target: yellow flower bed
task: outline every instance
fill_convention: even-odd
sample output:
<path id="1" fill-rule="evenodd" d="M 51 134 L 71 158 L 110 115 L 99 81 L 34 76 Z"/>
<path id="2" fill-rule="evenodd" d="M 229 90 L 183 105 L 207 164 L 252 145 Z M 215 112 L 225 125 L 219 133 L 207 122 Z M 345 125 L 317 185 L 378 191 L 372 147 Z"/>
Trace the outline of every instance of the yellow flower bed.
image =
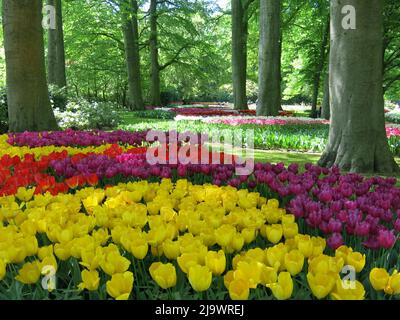
<path id="1" fill-rule="evenodd" d="M 39 160 L 42 156 L 46 156 L 52 153 L 60 153 L 66 151 L 69 155 L 95 153 L 102 153 L 108 149 L 113 145 L 109 144 L 105 144 L 100 146 L 78 147 L 61 147 L 53 146 L 37 147 L 31 148 L 26 146 L 20 147 L 16 146 L 12 146 L 7 143 L 8 135 L 6 134 L 4 135 L 0 135 L 0 157 L 7 155 L 11 157 L 17 156 L 23 158 L 25 154 L 34 154 L 36 160 Z M 129 147 L 121 146 L 119 147 L 124 151 L 125 151 L 133 147 L 131 146 Z"/>
<path id="2" fill-rule="evenodd" d="M 359 273 L 365 265 L 365 257 L 346 247 L 338 248 L 335 257 L 324 255 L 326 244 L 324 239 L 300 234 L 293 215 L 287 214 L 276 199 L 267 199 L 254 192 L 210 185 L 193 185 L 186 180 L 178 180 L 175 185 L 168 178 L 159 183 L 143 181 L 119 185 L 105 189 L 86 188 L 73 194 L 52 195 L 33 195 L 23 191 L 19 195 L 0 198 L 0 279 L 11 277 L 22 283 L 39 285 L 40 278 L 51 270 L 57 273 L 61 265 L 75 258 L 79 263 L 81 270 L 81 281 L 73 284 L 76 290 L 99 291 L 103 285 L 108 295 L 116 299 L 129 299 L 138 277 L 151 279 L 163 290 L 172 290 L 177 284 L 177 272 L 183 272 L 194 292 L 203 292 L 208 290 L 216 277 L 223 277 L 223 281 L 231 299 L 247 299 L 252 289 L 259 287 L 269 288 L 276 299 L 290 299 L 294 290 L 293 278 L 304 272 L 304 276 L 313 295 L 319 299 L 329 296 L 334 299 L 363 299 L 365 294 L 362 284 L 358 282 L 350 289 L 345 289 L 339 275 L 344 265 L 350 263 Z M 228 260 L 233 267 L 227 271 Z M 255 248 L 242 251 L 250 246 Z M 54 286 L 48 289 L 61 289 Z"/>

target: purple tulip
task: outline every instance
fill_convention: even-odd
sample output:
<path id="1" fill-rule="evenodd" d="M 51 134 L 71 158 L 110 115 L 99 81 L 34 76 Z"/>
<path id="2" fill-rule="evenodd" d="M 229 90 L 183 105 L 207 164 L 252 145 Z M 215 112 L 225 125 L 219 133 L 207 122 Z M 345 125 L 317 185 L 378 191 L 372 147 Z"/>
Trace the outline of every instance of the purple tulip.
<path id="1" fill-rule="evenodd" d="M 344 244 L 342 235 L 339 233 L 334 233 L 327 239 L 327 243 L 330 248 L 334 250 L 338 249 L 338 248 Z"/>
<path id="2" fill-rule="evenodd" d="M 396 238 L 392 231 L 386 230 L 380 230 L 378 236 L 377 241 L 378 239 L 379 246 L 383 248 L 388 249 L 392 248 L 396 240 Z"/>

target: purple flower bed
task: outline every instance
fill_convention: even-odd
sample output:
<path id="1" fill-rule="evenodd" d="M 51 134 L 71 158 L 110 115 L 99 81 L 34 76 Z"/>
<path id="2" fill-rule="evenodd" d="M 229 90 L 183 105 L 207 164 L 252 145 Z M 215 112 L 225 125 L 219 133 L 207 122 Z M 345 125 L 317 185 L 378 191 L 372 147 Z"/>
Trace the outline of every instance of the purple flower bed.
<path id="1" fill-rule="evenodd" d="M 207 179 L 214 184 L 219 185 L 226 183 L 235 187 L 246 187 L 260 191 L 267 188 L 267 193 L 279 196 L 286 204 L 286 209 L 297 217 L 300 221 L 304 221 L 307 228 L 318 230 L 328 237 L 328 243 L 331 248 L 336 248 L 346 242 L 347 235 L 353 236 L 360 240 L 365 247 L 373 249 L 393 247 L 396 241 L 396 236 L 400 231 L 400 189 L 395 186 L 396 178 L 383 178 L 379 177 L 367 178 L 357 174 L 341 174 L 338 168 L 328 169 L 309 164 L 305 166 L 305 172 L 299 172 L 298 164 L 290 164 L 287 169 L 283 164 L 274 165 L 257 163 L 254 172 L 251 176 L 235 176 L 235 165 L 148 165 L 145 154 L 124 154 L 115 158 L 99 155 L 92 155 L 76 163 L 71 162 L 71 158 L 54 161 L 51 164 L 57 175 L 68 178 L 78 175 L 96 174 L 101 178 L 111 178 L 121 175 L 127 178 L 134 177 L 145 179 L 152 177 L 170 178 L 175 175 L 188 178 L 196 182 L 202 183 Z"/>
<path id="2" fill-rule="evenodd" d="M 46 132 L 34 132 L 10 133 L 7 142 L 13 146 L 43 147 L 48 146 L 80 146 L 84 147 L 91 146 L 100 146 L 106 144 L 118 144 L 136 146 L 140 146 L 144 143 L 146 143 L 146 137 L 149 131 L 135 132 L 123 131 L 123 130 L 108 132 L 96 130 L 92 131 L 77 131 L 68 129 L 64 131 Z M 165 134 L 168 144 L 170 132 L 153 131 L 156 133 Z M 197 141 L 201 142 L 201 134 L 193 134 L 188 132 L 187 134 L 192 136 L 197 135 Z M 185 142 L 190 141 L 187 138 Z"/>
<path id="3" fill-rule="evenodd" d="M 48 132 L 34 132 L 10 133 L 7 141 L 10 145 L 17 146 L 42 147 L 47 146 L 98 146 L 106 144 L 126 144 L 134 146 L 141 145 L 146 139 L 147 132 L 142 132 L 114 131 L 110 132 L 100 131 L 77 131 L 69 129 L 64 131 Z"/>

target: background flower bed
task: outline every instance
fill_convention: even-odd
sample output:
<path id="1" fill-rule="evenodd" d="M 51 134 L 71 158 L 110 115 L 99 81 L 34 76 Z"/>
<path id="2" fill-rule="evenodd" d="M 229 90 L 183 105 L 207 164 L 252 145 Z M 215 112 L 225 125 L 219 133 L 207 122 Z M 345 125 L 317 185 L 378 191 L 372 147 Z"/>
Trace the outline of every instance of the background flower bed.
<path id="1" fill-rule="evenodd" d="M 136 124 L 121 126 L 123 130 L 138 131 L 150 129 L 156 130 L 167 131 L 171 129 L 175 129 L 179 132 L 184 132 L 186 131 L 212 134 L 213 132 L 217 134 L 226 129 L 234 130 L 240 135 L 245 136 L 245 131 L 249 129 L 254 131 L 254 147 L 258 149 L 272 150 L 277 149 L 299 151 L 305 152 L 309 151 L 314 152 L 323 152 L 327 143 L 329 132 L 329 125 L 319 123 L 313 124 L 286 124 L 282 124 L 283 119 L 279 118 L 276 120 L 265 120 L 274 123 L 282 123 L 279 125 L 275 124 L 271 125 L 245 124 L 234 125 L 215 123 L 205 123 L 201 120 L 190 121 L 186 120 L 171 122 L 167 121 L 155 122 L 138 121 Z M 395 156 L 400 156 L 400 138 L 398 130 L 388 129 L 388 133 L 395 134 L 389 137 L 389 145 L 391 150 Z M 294 118 L 290 121 L 301 121 Z M 219 117 L 217 121 L 222 121 Z"/>

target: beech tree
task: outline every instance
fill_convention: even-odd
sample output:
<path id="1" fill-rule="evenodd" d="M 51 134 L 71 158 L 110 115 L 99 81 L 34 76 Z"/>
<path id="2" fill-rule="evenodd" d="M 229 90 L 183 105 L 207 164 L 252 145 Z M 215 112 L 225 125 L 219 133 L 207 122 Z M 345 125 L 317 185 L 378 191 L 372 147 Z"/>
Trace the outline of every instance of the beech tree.
<path id="1" fill-rule="evenodd" d="M 53 84 L 60 88 L 66 87 L 67 83 L 66 78 L 65 57 L 64 38 L 63 27 L 62 4 L 61 0 L 47 0 L 47 4 L 55 8 L 55 29 L 49 28 L 48 31 L 48 53 L 47 57 L 48 67 L 48 80 L 49 84 Z"/>
<path id="2" fill-rule="evenodd" d="M 2 6 L 5 55 L 6 65 L 6 79 L 9 120 L 9 128 L 11 132 L 51 130 L 57 129 L 57 124 L 50 103 L 47 86 L 45 69 L 44 48 L 42 21 L 42 0 L 3 0 Z"/>
<path id="3" fill-rule="evenodd" d="M 233 84 L 234 106 L 235 110 L 243 110 L 248 109 L 248 106 L 246 92 L 247 68 L 247 46 L 248 30 L 249 8 L 251 4 L 254 0 L 232 0 L 232 72 Z"/>
<path id="4" fill-rule="evenodd" d="M 129 0 L 127 1 L 123 1 L 122 5 L 123 27 L 124 43 L 128 80 L 128 105 L 133 110 L 143 110 L 144 106 L 142 93 L 141 74 L 140 62 L 139 43 L 138 11 L 138 4 L 137 0 Z"/>
<path id="5" fill-rule="evenodd" d="M 280 109 L 281 103 L 281 15 L 281 0 L 266 0 L 260 2 L 260 33 L 259 56 L 259 93 L 257 109 L 257 115 L 264 116 L 277 116 Z"/>
<path id="6" fill-rule="evenodd" d="M 330 59 L 331 121 L 329 140 L 327 147 L 319 162 L 321 166 L 330 167 L 336 165 L 345 170 L 366 173 L 372 172 L 387 173 L 392 173 L 399 170 L 389 149 L 385 130 L 382 68 L 383 64 L 383 0 L 349 0 L 345 2 L 341 0 L 331 0 L 331 46 Z M 350 5 L 348 15 L 342 13 L 344 5 Z M 352 18 L 351 13 L 356 14 Z"/>

